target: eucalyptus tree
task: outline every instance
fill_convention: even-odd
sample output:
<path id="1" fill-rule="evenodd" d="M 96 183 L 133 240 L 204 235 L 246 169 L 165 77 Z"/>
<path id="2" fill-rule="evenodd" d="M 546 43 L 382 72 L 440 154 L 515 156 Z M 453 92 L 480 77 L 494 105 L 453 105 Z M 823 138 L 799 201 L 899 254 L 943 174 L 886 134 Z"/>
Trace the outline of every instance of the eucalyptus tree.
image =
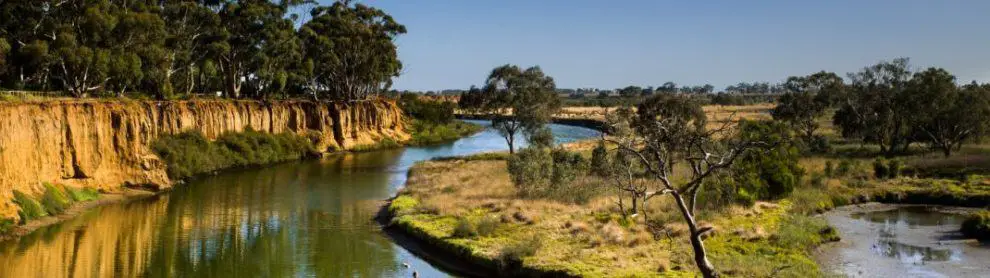
<path id="1" fill-rule="evenodd" d="M 844 98 L 841 106 L 834 116 L 833 123 L 840 128 L 844 137 L 861 139 L 865 142 L 871 142 L 879 145 L 881 152 L 889 155 L 899 151 L 905 151 L 912 141 L 912 129 L 910 122 L 912 111 L 907 110 L 898 100 L 905 92 L 911 76 L 908 58 L 898 58 L 891 61 L 884 61 L 865 68 L 858 72 L 849 74 L 852 83 L 848 86 L 849 92 Z"/>
<path id="2" fill-rule="evenodd" d="M 988 86 L 983 86 L 973 83 L 960 87 L 956 86 L 954 76 L 944 69 L 938 68 L 930 68 L 924 71 L 916 73 L 908 83 L 908 88 L 900 101 L 906 110 L 913 111 L 909 117 L 918 137 L 928 143 L 931 148 L 939 150 L 947 157 L 951 155 L 952 151 L 959 149 L 966 140 L 983 134 L 990 123 L 990 91 L 986 90 Z"/>
<path id="3" fill-rule="evenodd" d="M 793 129 L 798 131 L 807 144 L 815 139 L 815 133 L 820 127 L 818 121 L 826 112 L 832 100 L 840 96 L 845 88 L 842 78 L 833 73 L 823 71 L 806 76 L 790 76 L 783 85 L 787 92 L 779 98 L 777 106 L 770 112 L 774 119 L 784 121 Z"/>
<path id="4" fill-rule="evenodd" d="M 330 6 L 318 6 L 311 11 L 311 20 L 304 24 L 299 31 L 305 46 L 306 72 L 309 90 L 316 96 L 335 99 L 357 100 L 367 98 L 390 87 L 392 78 L 399 75 L 402 65 L 398 58 L 394 40 L 398 35 L 406 33 L 406 27 L 396 22 L 390 15 L 381 10 L 361 4 L 353 4 L 349 1 L 339 1 Z"/>
<path id="5" fill-rule="evenodd" d="M 719 173 L 730 168 L 736 160 L 749 150 L 765 145 L 751 137 L 735 136 L 729 122 L 716 128 L 706 128 L 707 120 L 701 105 L 688 95 L 659 94 L 639 104 L 631 121 L 631 129 L 627 132 L 616 132 L 610 137 L 603 136 L 601 140 L 617 147 L 617 152 L 627 159 L 629 166 L 619 168 L 627 171 L 641 169 L 638 173 L 627 176 L 640 176 L 653 180 L 657 186 L 647 191 L 639 191 L 636 184 L 619 181 L 620 187 L 634 188 L 635 196 L 642 202 L 661 196 L 671 196 L 689 229 L 689 236 L 694 255 L 694 260 L 703 277 L 717 277 L 718 273 L 707 257 L 703 236 L 711 232 L 713 228 L 700 226 L 696 218 L 696 200 L 707 180 Z M 686 165 L 689 172 L 675 171 L 677 165 Z M 609 129 L 619 131 L 624 129 Z"/>
<path id="6" fill-rule="evenodd" d="M 555 84 L 553 78 L 544 74 L 538 66 L 531 67 L 524 70 L 517 66 L 508 64 L 494 68 L 486 80 L 485 85 L 481 91 L 483 100 L 475 103 L 481 111 L 491 117 L 493 126 L 505 139 L 509 147 L 510 153 L 514 153 L 516 137 L 520 132 L 530 135 L 535 134 L 551 121 L 553 115 L 561 108 L 561 103 L 555 92 Z"/>

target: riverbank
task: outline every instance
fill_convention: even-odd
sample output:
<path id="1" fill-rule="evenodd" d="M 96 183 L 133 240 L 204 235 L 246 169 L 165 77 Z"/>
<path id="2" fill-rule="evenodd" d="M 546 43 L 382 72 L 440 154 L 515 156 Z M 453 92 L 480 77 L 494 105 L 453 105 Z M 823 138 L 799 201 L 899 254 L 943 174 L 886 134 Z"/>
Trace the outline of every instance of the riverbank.
<path id="1" fill-rule="evenodd" d="M 50 215 L 32 220 L 23 225 L 17 225 L 13 226 L 7 231 L 0 234 L 0 242 L 14 239 L 31 233 L 41 228 L 57 224 L 75 217 L 97 207 L 133 201 L 154 196 L 164 191 L 152 191 L 141 189 L 124 188 L 119 193 L 100 193 L 96 199 L 87 201 L 75 202 L 68 207 L 60 214 Z"/>
<path id="2" fill-rule="evenodd" d="M 290 160 L 318 157 L 309 154 L 317 153 L 312 143 L 300 136 L 289 134 L 267 134 L 248 129 L 244 132 L 223 134 L 215 141 L 208 140 L 200 133 L 196 132 L 158 138 L 153 145 L 154 150 L 167 166 L 169 177 L 180 182 L 199 176 L 215 174 L 219 171 L 249 167 L 258 167 Z M 168 192 L 171 187 L 160 189 L 144 187 L 122 187 L 115 191 L 102 194 L 96 199 L 71 203 L 64 211 L 38 218 L 30 219 L 21 225 L 10 225 L 0 232 L 0 241 L 12 239 L 28 234 L 40 228 L 60 223 L 96 207 L 130 201 Z M 429 145 L 456 139 L 473 134 L 483 129 L 478 125 L 458 121 L 450 124 L 456 132 L 452 134 L 444 134 L 443 141 L 409 140 L 398 142 L 386 140 L 396 147 Z M 343 152 L 360 152 L 372 150 L 361 148 L 359 144 L 354 149 L 331 152 L 324 152 L 322 156 L 339 154 Z M 31 198 L 30 202 L 41 203 L 40 199 L 36 201 Z M 384 148 L 385 144 L 374 144 Z M 435 129 L 451 127 L 442 126 Z"/>
<path id="3" fill-rule="evenodd" d="M 506 170 L 505 155 L 474 155 L 419 163 L 411 170 L 405 188 L 387 204 L 389 230 L 397 231 L 442 254 L 468 260 L 471 269 L 484 269 L 486 273 L 509 273 L 517 275 L 586 276 L 694 276 L 694 267 L 684 235 L 685 228 L 676 217 L 664 214 L 676 210 L 664 201 L 650 203 L 647 214 L 660 221 L 649 223 L 641 218 L 624 219 L 616 213 L 614 196 L 603 195 L 581 205 L 548 200 L 519 198 Z M 723 274 L 738 276 L 763 276 L 768 275 L 817 277 L 829 275 L 815 262 L 817 249 L 825 243 L 840 240 L 836 230 L 824 221 L 822 214 L 841 206 L 871 202 L 898 204 L 933 204 L 973 207 L 987 206 L 990 178 L 973 174 L 964 180 L 913 177 L 878 178 L 868 169 L 854 168 L 845 173 L 824 177 L 815 166 L 823 161 L 812 158 L 800 162 L 813 174 L 793 194 L 782 200 L 746 208 L 735 206 L 719 211 L 702 212 L 699 217 L 707 225 L 715 228 L 716 234 L 705 241 L 711 259 Z M 574 182 L 593 185 L 607 182 L 580 179 Z M 536 244 L 528 240 L 539 238 Z M 590 149 L 588 145 L 576 149 Z M 435 253 L 423 257 L 439 256 Z"/>
<path id="4" fill-rule="evenodd" d="M 410 172 L 406 187 L 387 205 L 391 216 L 390 225 L 427 244 L 459 257 L 466 258 L 487 272 L 530 276 L 537 275 L 599 277 L 656 276 L 693 277 L 695 273 L 684 225 L 677 221 L 669 202 L 661 200 L 650 204 L 647 210 L 652 219 L 663 219 L 658 222 L 647 223 L 642 216 L 625 220 L 614 211 L 614 200 L 605 194 L 584 204 L 573 204 L 537 199 L 519 199 L 505 169 L 505 161 L 476 158 L 425 162 L 416 165 Z M 719 214 L 709 213 L 701 216 L 706 226 L 715 227 L 716 233 L 705 241 L 713 260 L 723 274 L 737 276 L 791 275 L 816 276 L 822 273 L 811 257 L 810 250 L 822 243 L 836 239 L 835 234 L 819 219 L 789 213 L 794 204 L 786 200 L 776 203 L 760 203 L 750 208 L 732 207 Z"/>

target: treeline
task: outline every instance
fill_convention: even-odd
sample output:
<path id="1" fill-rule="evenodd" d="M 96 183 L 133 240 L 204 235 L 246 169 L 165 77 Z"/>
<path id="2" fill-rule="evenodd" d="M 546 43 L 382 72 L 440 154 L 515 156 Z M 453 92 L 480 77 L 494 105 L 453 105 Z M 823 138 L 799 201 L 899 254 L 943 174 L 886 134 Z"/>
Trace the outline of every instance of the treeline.
<path id="1" fill-rule="evenodd" d="M 970 83 L 958 86 L 955 76 L 943 68 L 932 67 L 913 73 L 908 58 L 899 58 L 891 61 L 884 61 L 849 74 L 849 84 L 834 73 L 820 72 L 805 76 L 791 76 L 785 84 L 788 92 L 781 96 L 778 105 L 772 112 L 775 119 L 785 121 L 797 130 L 805 140 L 819 146 L 824 141 L 817 132 L 820 126 L 818 119 L 833 110 L 832 124 L 838 128 L 843 137 L 877 145 L 882 153 L 889 155 L 906 152 L 912 144 L 921 143 L 933 150 L 939 150 L 946 156 L 961 148 L 962 144 L 985 135 L 990 124 L 990 84 Z"/>
<path id="2" fill-rule="evenodd" d="M 0 88 L 36 91 L 63 91 L 78 97 L 136 94 L 165 99 L 191 94 L 219 92 L 225 98 L 271 98 L 298 97 L 351 100 L 367 98 L 389 88 L 392 78 L 398 75 L 402 66 L 397 56 L 394 38 L 407 30 L 382 10 L 346 0 L 322 6 L 306 0 L 261 1 L 255 0 L 225 1 L 221 0 L 182 1 L 42 0 L 40 1 L 0 1 Z M 308 21 L 301 21 L 299 15 L 290 12 L 309 7 Z"/>

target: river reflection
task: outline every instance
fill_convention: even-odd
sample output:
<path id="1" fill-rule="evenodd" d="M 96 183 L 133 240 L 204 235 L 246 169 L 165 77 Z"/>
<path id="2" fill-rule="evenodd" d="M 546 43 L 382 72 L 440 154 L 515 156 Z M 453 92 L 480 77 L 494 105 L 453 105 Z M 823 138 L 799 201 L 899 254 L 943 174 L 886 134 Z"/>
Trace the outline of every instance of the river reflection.
<path id="1" fill-rule="evenodd" d="M 170 193 L 146 199 L 98 208 L 65 222 L 42 229 L 16 240 L 0 243 L 0 277 L 275 277 L 298 276 L 334 277 L 409 277 L 414 270 L 424 277 L 440 277 L 448 275 L 407 252 L 384 236 L 373 219 L 381 200 L 393 194 L 404 183 L 407 170 L 415 162 L 433 157 L 465 154 L 504 149 L 504 141 L 492 131 L 485 131 L 474 136 L 440 146 L 337 155 L 320 160 L 288 163 L 259 169 L 236 170 L 194 180 Z M 553 126 L 559 140 L 566 141 L 596 136 L 595 132 L 584 128 Z"/>

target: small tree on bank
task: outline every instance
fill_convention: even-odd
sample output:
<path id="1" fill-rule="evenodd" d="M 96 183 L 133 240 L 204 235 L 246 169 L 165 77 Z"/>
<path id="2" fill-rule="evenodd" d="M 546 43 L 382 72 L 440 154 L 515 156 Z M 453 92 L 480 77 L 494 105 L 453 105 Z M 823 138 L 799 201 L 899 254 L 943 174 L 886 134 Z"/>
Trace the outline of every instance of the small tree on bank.
<path id="1" fill-rule="evenodd" d="M 635 117 L 631 122 L 632 133 L 616 133 L 611 137 L 602 137 L 603 141 L 616 145 L 620 152 L 630 155 L 635 162 L 643 168 L 643 176 L 656 181 L 659 185 L 656 191 L 646 192 L 641 198 L 644 202 L 654 197 L 666 195 L 672 197 L 687 224 L 695 262 L 704 277 L 717 277 L 718 273 L 708 259 L 702 237 L 712 229 L 700 227 L 695 217 L 697 196 L 706 180 L 729 167 L 745 152 L 749 149 L 763 145 L 763 143 L 752 139 L 732 136 L 729 123 L 713 129 L 706 129 L 706 117 L 700 105 L 688 97 L 682 95 L 660 94 L 644 101 L 638 105 Z M 683 165 L 690 169 L 686 177 L 678 177 L 674 167 L 678 165 Z"/>
<path id="2" fill-rule="evenodd" d="M 521 133 L 532 135 L 538 132 L 551 121 L 552 117 L 561 108 L 561 103 L 555 92 L 555 84 L 553 78 L 544 74 L 538 66 L 531 67 L 524 70 L 517 66 L 508 64 L 493 69 L 486 80 L 485 86 L 479 91 L 472 92 L 465 100 L 460 103 L 462 108 L 473 110 L 486 115 L 492 119 L 492 125 L 505 139 L 509 147 L 510 153 L 515 153 L 516 137 Z"/>

